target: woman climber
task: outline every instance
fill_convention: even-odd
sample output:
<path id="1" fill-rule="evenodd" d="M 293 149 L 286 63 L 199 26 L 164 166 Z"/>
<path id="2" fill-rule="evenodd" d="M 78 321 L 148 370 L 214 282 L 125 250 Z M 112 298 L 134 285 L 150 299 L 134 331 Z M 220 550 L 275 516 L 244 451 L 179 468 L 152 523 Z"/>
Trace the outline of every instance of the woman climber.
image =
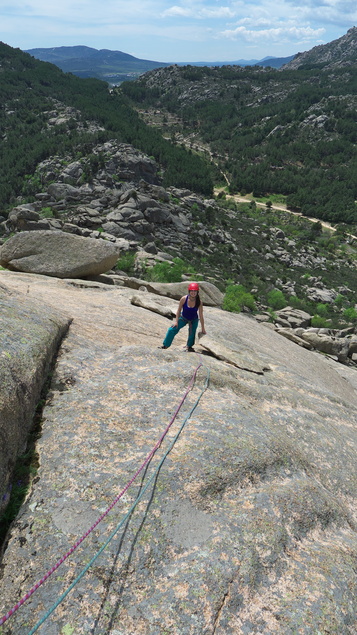
<path id="1" fill-rule="evenodd" d="M 199 296 L 199 286 L 197 282 L 193 282 L 188 285 L 188 295 L 182 297 L 180 300 L 175 319 L 173 325 L 168 330 L 162 345 L 160 348 L 166 349 L 170 347 L 174 338 L 183 326 L 188 325 L 189 329 L 187 344 L 185 348 L 188 352 L 194 352 L 195 336 L 199 320 L 200 321 L 202 334 L 207 334 L 204 327 L 203 306 Z"/>

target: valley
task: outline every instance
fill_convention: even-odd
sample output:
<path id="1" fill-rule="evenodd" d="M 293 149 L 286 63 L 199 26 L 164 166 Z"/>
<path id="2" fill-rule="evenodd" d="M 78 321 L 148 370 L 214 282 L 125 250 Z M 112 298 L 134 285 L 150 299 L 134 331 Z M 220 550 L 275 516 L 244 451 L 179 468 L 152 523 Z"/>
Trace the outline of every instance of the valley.
<path id="1" fill-rule="evenodd" d="M 319 59 L 325 59 L 325 49 L 316 51 L 312 57 L 300 56 L 298 65 L 291 62 L 280 69 L 227 67 L 220 68 L 172 67 L 153 70 L 133 82 L 121 84 L 119 90 L 140 113 L 146 122 L 158 129 L 174 144 L 183 144 L 193 152 L 198 152 L 211 161 L 215 182 L 221 180 L 220 174 L 224 174 L 231 193 L 244 195 L 251 191 L 256 198 L 279 192 L 286 197 L 288 207 L 306 216 L 335 224 L 342 223 L 354 226 L 357 222 L 356 198 L 357 168 L 355 157 L 356 133 L 356 89 L 357 29 L 353 28 L 339 41 L 327 46 L 329 62 L 324 65 Z M 344 56 L 344 66 L 340 65 L 340 56 Z"/>

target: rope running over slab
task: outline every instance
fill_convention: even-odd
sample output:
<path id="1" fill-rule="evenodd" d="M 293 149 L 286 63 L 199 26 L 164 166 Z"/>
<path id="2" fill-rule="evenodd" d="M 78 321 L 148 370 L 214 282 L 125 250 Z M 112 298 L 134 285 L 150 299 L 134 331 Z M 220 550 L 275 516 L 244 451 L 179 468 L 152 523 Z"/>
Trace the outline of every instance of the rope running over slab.
<path id="1" fill-rule="evenodd" d="M 181 426 L 154 472 L 149 479 L 138 496 L 129 510 L 122 519 L 104 544 L 83 569 L 71 584 L 46 613 L 37 623 L 27 635 L 33 635 L 47 619 L 56 609 L 83 577 L 95 561 L 107 547 L 123 525 L 130 516 L 148 488 L 157 476 L 166 458 L 171 451 L 180 435 L 186 423 L 191 416 L 208 386 L 209 380 L 209 372 L 208 370 L 205 384 L 199 396 L 188 414 L 185 418 Z"/>
<path id="2" fill-rule="evenodd" d="M 108 514 L 129 488 L 151 460 L 169 431 L 186 399 L 194 384 L 199 368 L 203 365 L 201 361 L 195 369 L 185 392 L 169 423 L 159 439 L 142 464 L 135 473 L 134 475 L 101 516 L 96 521 L 74 544 L 65 555 L 62 556 L 56 563 L 19 601 L 16 605 L 0 618 L 0 625 L 1 627 L 36 591 L 68 558 L 83 542 L 93 531 L 98 525 Z"/>

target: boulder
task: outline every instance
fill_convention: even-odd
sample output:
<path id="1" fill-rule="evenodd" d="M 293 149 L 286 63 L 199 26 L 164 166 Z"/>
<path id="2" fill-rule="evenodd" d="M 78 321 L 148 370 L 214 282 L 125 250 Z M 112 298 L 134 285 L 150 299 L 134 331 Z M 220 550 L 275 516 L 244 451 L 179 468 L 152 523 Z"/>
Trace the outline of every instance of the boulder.
<path id="1" fill-rule="evenodd" d="M 172 219 L 170 211 L 168 208 L 158 207 L 157 206 L 145 210 L 144 214 L 146 218 L 150 223 L 154 223 L 161 224 L 171 222 Z"/>
<path id="2" fill-rule="evenodd" d="M 143 220 L 144 218 L 144 214 L 139 210 L 133 208 L 131 207 L 126 206 L 119 208 L 119 211 L 121 215 L 123 220 L 127 222 L 135 222 L 139 220 Z M 109 220 L 113 220 L 117 221 L 119 219 L 117 218 L 112 218 L 111 214 L 109 214 L 108 217 Z"/>
<path id="3" fill-rule="evenodd" d="M 121 225 L 113 221 L 109 221 L 102 224 L 104 231 L 118 238 L 124 239 L 128 241 L 135 241 L 139 239 L 139 237 L 129 226 L 129 224 Z"/>
<path id="4" fill-rule="evenodd" d="M 357 338 L 355 335 L 354 337 L 350 337 L 346 338 L 349 346 L 348 353 L 348 357 L 352 358 L 352 355 L 357 353 Z"/>
<path id="5" fill-rule="evenodd" d="M 80 162 L 78 161 L 74 161 L 65 168 L 62 174 L 65 181 L 67 179 L 72 179 L 76 181 L 82 176 L 83 172 L 83 168 Z"/>
<path id="6" fill-rule="evenodd" d="M 307 289 L 306 294 L 309 300 L 315 302 L 319 302 L 331 304 L 333 303 L 337 295 L 336 291 L 323 288 L 323 289 L 312 287 Z"/>
<path id="7" fill-rule="evenodd" d="M 119 209 L 115 209 L 106 216 L 107 222 L 116 222 L 114 223 L 120 222 L 124 220 L 124 218 L 120 210 Z"/>
<path id="8" fill-rule="evenodd" d="M 20 220 L 39 220 L 40 216 L 36 211 L 25 206 L 19 206 L 12 209 L 9 214 L 8 218 L 12 220 L 16 224 L 18 224 Z"/>
<path id="9" fill-rule="evenodd" d="M 119 256 L 119 251 L 116 245 L 103 240 L 97 240 L 90 238 L 86 238 L 59 231 L 51 231 L 22 232 L 11 237 L 0 249 L 0 265 L 13 271 L 20 271 L 30 273 L 36 273 L 63 278 L 77 278 L 104 273 L 110 270 L 115 264 Z"/>
<path id="10" fill-rule="evenodd" d="M 279 334 L 293 342 L 309 350 L 313 350 L 314 347 L 308 342 L 301 338 L 293 329 L 289 328 L 277 328 L 276 331 Z"/>
<path id="11" fill-rule="evenodd" d="M 245 351 L 239 350 L 235 350 L 231 347 L 228 347 L 223 343 L 217 339 L 214 339 L 206 335 L 199 334 L 199 344 L 205 349 L 214 357 L 225 362 L 243 370 L 247 370 L 254 373 L 263 375 L 265 371 L 271 369 L 263 362 L 259 360 L 258 356 L 250 354 L 248 356 Z"/>
<path id="12" fill-rule="evenodd" d="M 142 293 L 138 293 L 132 296 L 130 300 L 133 305 L 146 309 L 164 316 L 170 319 L 174 318 L 176 314 L 177 308 L 177 303 L 167 301 L 167 300 L 156 295 L 149 293 L 146 292 Z"/>
<path id="13" fill-rule="evenodd" d="M 338 361 L 342 362 L 346 361 L 349 353 L 350 341 L 342 338 L 337 339 L 331 336 L 309 331 L 305 331 L 300 337 L 311 345 L 315 349 L 326 354 L 337 357 Z"/>
<path id="14" fill-rule="evenodd" d="M 61 183 L 51 183 L 48 188 L 48 193 L 56 200 L 64 199 L 69 197 L 74 198 L 80 198 L 81 194 L 79 189 L 69 184 Z"/>
<path id="15" fill-rule="evenodd" d="M 311 322 L 311 315 L 304 311 L 288 306 L 276 312 L 277 317 L 288 322 L 288 323 L 291 328 L 306 327 L 310 326 Z"/>
<path id="16" fill-rule="evenodd" d="M 281 228 L 277 227 L 270 227 L 270 231 L 273 238 L 280 239 L 285 239 L 285 234 L 283 230 Z"/>

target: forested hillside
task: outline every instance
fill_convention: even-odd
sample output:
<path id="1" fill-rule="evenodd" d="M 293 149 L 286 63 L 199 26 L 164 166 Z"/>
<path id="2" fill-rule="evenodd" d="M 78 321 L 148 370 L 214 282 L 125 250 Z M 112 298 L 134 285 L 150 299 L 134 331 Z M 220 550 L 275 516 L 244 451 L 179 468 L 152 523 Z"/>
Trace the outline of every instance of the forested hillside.
<path id="1" fill-rule="evenodd" d="M 155 158 L 164 169 L 163 184 L 187 187 L 207 195 L 212 194 L 212 182 L 209 165 L 199 157 L 166 141 L 159 132 L 145 125 L 123 97 L 109 92 L 107 83 L 94 79 L 81 79 L 70 74 L 65 74 L 54 65 L 36 60 L 27 54 L 0 43 L 0 204 L 3 209 L 21 195 L 28 176 L 33 174 L 37 164 L 49 156 L 75 150 L 79 156 L 90 153 L 93 145 L 111 138 L 130 143 Z"/>
<path id="2" fill-rule="evenodd" d="M 187 131 L 188 140 L 192 131 L 208 145 L 225 145 L 215 159 L 231 181 L 230 189 L 256 193 L 284 192 L 283 185 L 295 197 L 293 177 L 298 175 L 310 203 L 314 200 L 325 215 L 323 193 L 331 197 L 336 187 L 342 218 L 355 218 L 353 192 L 357 180 L 351 177 L 355 147 L 352 137 L 354 129 L 331 133 L 329 142 L 335 149 L 335 155 L 329 155 L 330 166 L 317 168 L 313 155 L 320 142 L 304 144 L 296 137 L 290 145 L 282 143 L 292 121 L 276 129 L 268 114 L 257 122 L 254 118 L 294 98 L 294 113 L 304 113 L 314 94 L 328 88 L 323 82 L 314 89 L 310 82 L 312 70 L 278 73 L 272 70 L 236 67 L 219 69 L 173 67 L 148 75 L 123 93 L 110 92 L 105 82 L 67 75 L 53 65 L 36 60 L 3 44 L 0 48 L 1 129 L 0 160 L 0 227 L 5 242 L 12 232 L 39 229 L 61 230 L 120 243 L 126 253 L 120 269 L 144 277 L 157 274 L 133 266 L 136 252 L 146 247 L 148 254 L 164 253 L 174 264 L 166 263 L 161 274 L 166 278 L 191 275 L 212 280 L 221 287 L 242 286 L 245 306 L 278 308 L 268 294 L 279 290 L 278 306 L 289 304 L 314 314 L 326 324 L 338 326 L 346 320 L 356 320 L 355 296 L 356 292 L 354 227 L 339 227 L 334 236 L 321 225 L 271 208 L 271 201 L 262 207 L 253 201 L 238 205 L 221 194 L 213 201 L 213 177 L 219 179 L 219 170 L 211 168 L 206 158 L 173 142 L 174 129 L 169 133 L 146 125 L 129 103 L 128 92 L 144 103 L 151 94 L 152 101 L 164 99 L 173 111 L 180 97 L 183 110 L 170 121 Z M 298 162 L 287 162 L 285 155 L 300 143 L 302 155 Z M 336 71 L 341 89 L 352 82 L 346 67 L 342 76 Z M 246 123 L 231 129 L 236 113 L 245 111 Z M 323 301 L 318 309 L 319 298 L 311 290 L 312 281 L 321 287 Z M 320 132 L 320 118 L 309 130 L 309 135 Z M 353 99 L 345 88 L 346 95 L 338 99 L 349 105 Z M 251 141 L 264 133 L 265 137 L 255 149 Z M 336 143 L 343 134 L 345 142 L 338 155 Z M 268 176 L 282 179 L 265 187 Z M 302 73 L 308 79 L 306 86 L 298 83 Z M 237 182 L 243 177 L 247 183 L 245 191 Z M 336 129 L 342 125 L 343 117 L 336 116 Z M 234 98 L 244 105 L 237 112 Z M 255 102 L 248 105 L 256 86 Z M 268 159 L 270 168 L 265 173 L 263 168 Z M 267 80 L 259 93 L 262 76 Z M 117 210 L 121 199 L 124 212 Z M 265 146 L 266 156 L 258 154 Z"/>
<path id="3" fill-rule="evenodd" d="M 163 68 L 149 72 L 136 81 L 122 84 L 119 91 L 125 94 L 138 109 L 158 109 L 177 115 L 174 124 L 163 123 L 162 130 L 174 140 L 181 136 L 208 145 L 217 163 L 228 179 L 230 192 L 245 194 L 252 192 L 254 196 L 280 194 L 284 196 L 289 207 L 304 214 L 333 222 L 355 223 L 357 219 L 357 166 L 356 143 L 357 82 L 356 63 L 357 29 L 351 29 L 348 34 L 336 42 L 335 48 L 329 45 L 328 62 L 320 62 L 318 54 L 309 59 L 309 64 L 301 65 L 296 70 L 249 67 L 196 68 L 191 66 Z M 335 50 L 336 60 L 340 59 L 346 48 L 350 51 L 348 59 L 344 56 L 343 63 L 330 63 Z M 318 47 L 322 56 L 325 47 Z"/>
<path id="4" fill-rule="evenodd" d="M 30 49 L 25 52 L 40 60 L 50 62 L 57 65 L 60 69 L 66 72 L 70 72 L 81 78 L 92 77 L 103 80 L 111 84 L 117 84 L 125 80 L 131 80 L 137 77 L 141 74 L 155 68 L 162 66 L 168 66 L 169 64 L 149 60 L 139 59 L 131 55 L 118 51 L 113 51 L 106 49 L 97 49 L 85 46 L 61 46 L 63 47 L 42 48 Z"/>

